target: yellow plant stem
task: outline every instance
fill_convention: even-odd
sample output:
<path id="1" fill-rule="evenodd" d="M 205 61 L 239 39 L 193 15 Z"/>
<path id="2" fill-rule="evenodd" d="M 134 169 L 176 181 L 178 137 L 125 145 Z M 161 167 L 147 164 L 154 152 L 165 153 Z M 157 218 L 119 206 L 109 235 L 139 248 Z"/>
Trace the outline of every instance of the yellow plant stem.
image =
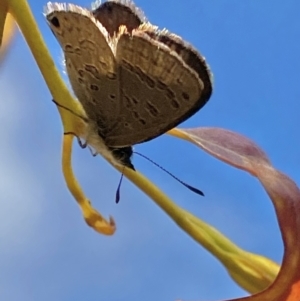
<path id="1" fill-rule="evenodd" d="M 269 285 L 275 277 L 278 270 L 277 265 L 262 257 L 257 255 L 248 253 L 241 250 L 215 229 L 178 206 L 171 200 L 152 183 L 141 174 L 130 169 L 114 166 L 150 197 L 162 209 L 185 231 L 195 240 L 201 244 L 222 261 L 234 279 L 243 287 L 250 292 L 254 293 Z M 0 0 L 0 9 L 7 4 L 9 11 L 13 16 L 17 22 L 31 50 L 45 80 L 56 102 L 62 106 L 70 109 L 78 115 L 84 116 L 85 114 L 80 104 L 71 95 L 61 77 L 50 55 L 36 24 L 26 0 Z M 115 225 L 113 219 L 108 222 L 93 208 L 81 189 L 73 173 L 71 162 L 73 135 L 64 135 L 63 140 L 62 161 L 63 171 L 67 186 L 81 208 L 84 217 L 87 223 L 97 231 L 104 234 L 112 234 L 115 230 Z M 58 106 L 64 129 L 64 133 L 70 132 L 75 133 L 78 137 L 84 134 L 85 126 L 80 118 Z M 0 12 L 0 35 L 1 33 L 1 27 L 4 23 L 3 18 L 7 10 Z"/>

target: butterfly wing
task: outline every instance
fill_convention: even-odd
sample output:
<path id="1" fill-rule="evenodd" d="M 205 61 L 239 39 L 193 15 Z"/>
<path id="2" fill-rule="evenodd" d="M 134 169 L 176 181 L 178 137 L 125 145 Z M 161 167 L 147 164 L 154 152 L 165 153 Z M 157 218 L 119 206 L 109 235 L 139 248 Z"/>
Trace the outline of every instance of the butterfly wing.
<path id="1" fill-rule="evenodd" d="M 192 68 L 179 56 L 177 52 L 171 49 L 166 45 L 156 39 L 151 38 L 147 32 L 156 32 L 156 27 L 148 24 L 142 29 L 136 29 L 130 34 L 125 32 L 120 35 L 117 45 L 116 54 L 120 84 L 120 98 L 121 114 L 116 125 L 108 134 L 106 141 L 108 145 L 118 146 L 131 145 L 150 140 L 162 134 L 176 126 L 201 108 L 206 101 L 203 97 L 204 83 L 197 72 Z"/>
<path id="2" fill-rule="evenodd" d="M 110 128 L 114 126 L 120 113 L 119 91 L 118 87 L 119 83 L 117 69 L 113 51 L 114 45 L 113 41 L 109 36 L 106 30 L 100 23 L 96 21 L 91 12 L 80 7 L 70 4 L 51 4 L 50 11 L 47 15 L 47 19 L 51 28 L 59 42 L 64 52 L 66 69 L 72 87 L 76 96 L 83 106 L 91 123 L 94 123 L 101 137 L 105 137 Z"/>
<path id="3" fill-rule="evenodd" d="M 125 25 L 128 32 L 130 32 L 141 24 L 146 22 L 146 18 L 141 10 L 135 6 L 133 2 L 129 0 L 110 0 L 104 2 L 99 6 L 95 8 L 92 12 L 94 16 L 105 28 L 111 37 L 118 32 L 121 25 Z"/>
<path id="4" fill-rule="evenodd" d="M 205 104 L 209 99 L 212 93 L 213 76 L 207 63 L 206 62 L 204 57 L 191 45 L 178 36 L 165 30 L 164 29 L 163 34 L 156 34 L 152 31 L 146 31 L 150 36 L 152 38 L 164 44 L 170 48 L 170 50 L 174 51 L 182 58 L 184 62 L 198 74 L 199 78 L 203 81 L 204 87 L 203 92 L 201 96 L 202 103 L 200 100 L 199 104 L 203 103 L 200 108 L 205 105 Z"/>

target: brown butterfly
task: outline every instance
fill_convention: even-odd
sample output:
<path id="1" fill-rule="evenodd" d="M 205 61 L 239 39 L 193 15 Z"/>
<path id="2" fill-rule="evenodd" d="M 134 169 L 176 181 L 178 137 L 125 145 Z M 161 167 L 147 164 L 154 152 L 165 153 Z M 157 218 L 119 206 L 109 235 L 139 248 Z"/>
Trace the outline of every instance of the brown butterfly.
<path id="1" fill-rule="evenodd" d="M 50 27 L 63 49 L 67 73 L 74 92 L 86 112 L 88 127 L 87 144 L 92 139 L 97 142 L 98 150 L 125 166 L 135 169 L 131 162 L 132 145 L 150 140 L 162 134 L 176 126 L 190 117 L 203 107 L 210 97 L 212 92 L 212 75 L 204 58 L 190 45 L 180 37 L 165 30 L 160 30 L 155 26 L 148 22 L 142 12 L 131 1 L 125 0 L 103 2 L 91 11 L 72 4 L 47 3 L 46 16 Z"/>

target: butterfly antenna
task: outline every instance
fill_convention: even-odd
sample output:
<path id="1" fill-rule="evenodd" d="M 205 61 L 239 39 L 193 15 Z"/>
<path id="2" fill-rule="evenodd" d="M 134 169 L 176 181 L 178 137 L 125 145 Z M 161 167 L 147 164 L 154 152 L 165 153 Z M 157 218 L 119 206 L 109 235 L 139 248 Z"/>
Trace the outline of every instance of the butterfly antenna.
<path id="1" fill-rule="evenodd" d="M 144 155 L 140 153 L 134 151 L 134 153 L 144 158 L 155 165 L 156 166 L 165 172 L 169 175 L 174 179 L 193 192 L 199 195 L 204 196 L 204 193 L 200 190 L 186 183 L 181 180 L 164 168 L 157 163 L 152 160 Z"/>
<path id="2" fill-rule="evenodd" d="M 115 202 L 118 204 L 120 200 L 120 191 L 121 185 L 123 178 L 123 172 L 122 172 L 120 180 L 116 191 L 116 195 Z"/>
<path id="3" fill-rule="evenodd" d="M 88 123 L 88 118 L 86 118 L 86 117 L 76 113 L 77 112 L 72 111 L 71 109 L 64 106 L 60 104 L 53 99 L 52 100 L 53 104 L 54 103 L 59 107 L 64 109 L 68 111 L 74 115 L 80 118 L 85 122 Z"/>

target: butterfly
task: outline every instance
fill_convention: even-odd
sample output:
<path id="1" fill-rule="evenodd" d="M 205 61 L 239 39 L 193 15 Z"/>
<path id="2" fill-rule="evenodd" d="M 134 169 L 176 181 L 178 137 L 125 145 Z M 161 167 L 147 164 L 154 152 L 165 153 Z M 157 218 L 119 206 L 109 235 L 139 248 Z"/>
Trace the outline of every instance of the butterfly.
<path id="1" fill-rule="evenodd" d="M 66 69 L 73 91 L 86 112 L 88 127 L 86 142 L 92 141 L 97 144 L 97 150 L 102 152 L 105 156 L 122 165 L 134 169 L 131 159 L 133 145 L 148 141 L 170 130 L 190 117 L 202 108 L 209 99 L 212 93 L 212 74 L 203 56 L 194 48 L 179 36 L 169 32 L 165 29 L 161 30 L 156 26 L 148 22 L 142 11 L 131 1 L 125 0 L 111 0 L 95 6 L 90 10 L 72 4 L 48 3 L 46 9 L 46 18 L 51 29 L 64 51 Z"/>

